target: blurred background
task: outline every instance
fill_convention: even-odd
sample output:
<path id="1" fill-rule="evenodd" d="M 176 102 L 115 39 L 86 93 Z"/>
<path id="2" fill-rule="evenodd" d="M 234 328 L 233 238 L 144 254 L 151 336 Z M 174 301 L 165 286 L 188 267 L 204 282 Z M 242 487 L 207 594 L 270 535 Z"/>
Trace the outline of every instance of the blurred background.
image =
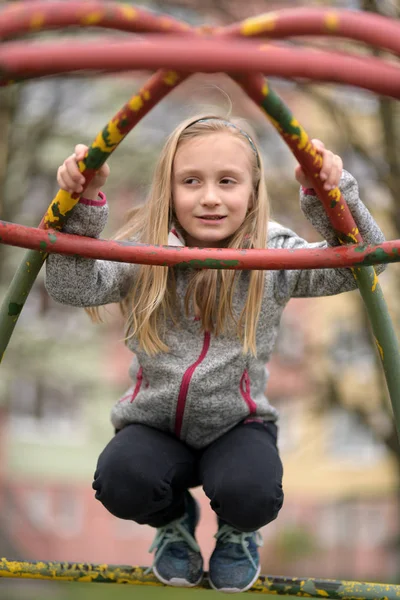
<path id="1" fill-rule="evenodd" d="M 400 582 L 400 454 L 384 380 L 358 291 L 331 298 L 292 300 L 285 311 L 278 343 L 270 366 L 269 400 L 281 410 L 279 446 L 284 464 L 285 503 L 277 521 L 263 529 L 262 572 L 266 574 L 389 582 Z M 54 303 L 45 292 L 43 271 L 30 294 L 2 364 L 0 375 L 0 556 L 15 559 L 150 565 L 151 556 L 146 553 L 154 535 L 152 528 L 116 519 L 94 500 L 91 483 L 97 457 L 113 434 L 109 418 L 111 406 L 128 385 L 129 351 L 124 347 L 122 322 L 115 307 L 109 307 L 107 323 L 94 326 L 83 311 Z M 56 169 L 79 142 L 87 144 L 149 76 L 147 72 L 120 76 L 47 78 L 0 89 L 0 219 L 36 227 L 57 190 Z M 146 198 L 154 163 L 168 133 L 184 118 L 204 110 L 220 109 L 247 118 L 258 135 L 265 160 L 273 217 L 312 241 L 319 239 L 299 210 L 294 158 L 256 106 L 224 75 L 196 75 L 169 95 L 142 122 L 110 158 L 111 174 L 106 190 L 112 211 L 104 237 L 110 237 L 123 222 L 126 211 Z M 400 104 L 351 87 L 296 83 L 273 78 L 271 82 L 311 136 L 319 138 L 344 160 L 345 168 L 357 177 L 362 198 L 390 240 L 400 238 L 400 210 L 397 203 L 400 186 Z M 255 0 L 163 0 L 142 2 L 141 6 L 196 24 L 228 24 L 253 15 L 290 6 L 326 6 L 373 12 L 399 19 L 400 0 L 281 1 Z M 1 600 L 50 598 L 86 600 L 129 596 L 150 598 L 187 596 L 187 591 L 38 582 L 0 579 Z M 400 270 L 395 263 L 380 278 L 397 332 L 400 320 Z M 25 250 L 0 245 L 0 297 L 4 294 Z M 198 536 L 206 558 L 212 552 L 216 521 L 200 488 L 194 492 L 202 503 L 202 521 Z M 346 41 L 319 39 L 317 45 L 379 56 L 383 53 Z M 73 29 L 50 35 L 92 38 L 102 31 Z M 208 597 L 214 592 L 195 591 Z"/>

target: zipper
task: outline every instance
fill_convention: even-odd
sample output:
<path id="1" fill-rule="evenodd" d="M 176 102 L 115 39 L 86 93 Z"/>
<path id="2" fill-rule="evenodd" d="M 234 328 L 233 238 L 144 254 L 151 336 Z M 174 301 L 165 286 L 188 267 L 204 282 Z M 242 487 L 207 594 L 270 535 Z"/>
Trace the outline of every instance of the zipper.
<path id="1" fill-rule="evenodd" d="M 130 403 L 133 403 L 140 390 L 142 384 L 143 378 L 143 369 L 141 366 L 137 374 L 136 383 L 135 388 L 132 394 L 130 401 Z"/>
<path id="2" fill-rule="evenodd" d="M 256 413 L 257 406 L 253 399 L 252 400 L 251 395 L 250 378 L 247 369 L 245 369 L 242 375 L 240 382 L 240 392 L 248 407 L 251 415 Z"/>
<path id="3" fill-rule="evenodd" d="M 197 367 L 199 366 L 206 356 L 210 345 L 210 333 L 205 331 L 202 350 L 198 358 L 186 371 L 183 376 L 178 396 L 175 421 L 175 434 L 180 437 L 187 395 L 191 379 Z"/>
<path id="4" fill-rule="evenodd" d="M 142 384 L 143 378 L 143 369 L 141 366 L 136 377 L 136 384 L 134 389 L 133 392 L 126 395 L 119 400 L 119 404 L 129 399 L 131 404 L 134 401 L 140 390 Z M 148 387 L 148 383 L 147 382 L 146 387 Z"/>

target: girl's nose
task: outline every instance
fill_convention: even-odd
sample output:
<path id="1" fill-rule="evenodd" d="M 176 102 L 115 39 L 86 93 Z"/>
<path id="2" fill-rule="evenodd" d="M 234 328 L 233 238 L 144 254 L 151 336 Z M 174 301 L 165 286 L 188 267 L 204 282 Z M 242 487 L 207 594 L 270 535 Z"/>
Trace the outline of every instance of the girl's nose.
<path id="1" fill-rule="evenodd" d="M 205 191 L 201 201 L 203 205 L 215 206 L 216 205 L 220 203 L 220 201 L 217 189 L 213 186 L 208 186 Z"/>

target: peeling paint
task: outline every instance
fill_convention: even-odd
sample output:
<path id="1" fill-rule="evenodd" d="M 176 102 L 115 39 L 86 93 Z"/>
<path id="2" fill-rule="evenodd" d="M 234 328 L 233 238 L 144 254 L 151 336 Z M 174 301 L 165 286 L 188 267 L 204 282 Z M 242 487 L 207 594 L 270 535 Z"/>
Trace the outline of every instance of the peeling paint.
<path id="1" fill-rule="evenodd" d="M 163 80 L 166 85 L 172 86 L 176 85 L 180 78 L 179 74 L 175 71 L 168 71 L 164 76 Z"/>
<path id="2" fill-rule="evenodd" d="M 380 355 L 382 362 L 384 359 L 384 352 L 382 347 L 378 341 L 377 338 L 374 338 L 376 345 Z"/>
<path id="3" fill-rule="evenodd" d="M 254 36 L 260 33 L 271 31 L 275 29 L 278 16 L 277 12 L 271 12 L 256 17 L 252 17 L 245 20 L 242 24 L 240 29 L 240 33 L 245 36 Z"/>
<path id="4" fill-rule="evenodd" d="M 338 30 L 340 25 L 340 21 L 339 14 L 335 12 L 329 12 L 331 13 L 327 13 L 324 17 L 324 23 L 325 27 L 328 32 L 334 32 Z"/>
<path id="5" fill-rule="evenodd" d="M 138 112 L 143 106 L 143 101 L 140 95 L 135 95 L 129 100 L 128 105 L 131 110 L 135 112 Z"/>
<path id="6" fill-rule="evenodd" d="M 82 17 L 81 21 L 82 25 L 94 25 L 100 23 L 104 16 L 104 13 L 100 11 L 97 12 L 89 13 L 83 17 Z"/>
<path id="7" fill-rule="evenodd" d="M 0 561 L 0 577 L 25 578 L 43 580 L 54 580 L 87 583 L 111 583 L 127 585 L 163 586 L 147 568 L 136 566 L 114 565 L 96 565 L 80 563 L 56 562 L 29 562 L 9 561 L 3 557 Z M 358 582 L 328 580 L 288 578 L 267 576 L 261 575 L 248 593 L 290 595 L 302 597 L 327 598 L 349 600 L 400 600 L 400 586 L 384 584 L 374 584 Z M 207 572 L 198 588 L 210 589 Z"/>
<path id="8" fill-rule="evenodd" d="M 33 15 L 32 15 L 31 19 L 30 24 L 31 29 L 36 30 L 37 30 L 41 29 L 45 22 L 45 14 L 41 13 L 37 13 Z"/>
<path id="9" fill-rule="evenodd" d="M 8 306 L 8 316 L 15 316 L 19 315 L 22 310 L 23 306 L 23 304 L 19 304 L 14 302 L 10 302 Z"/>
<path id="10" fill-rule="evenodd" d="M 137 10 L 131 6 L 130 6 L 126 4 L 122 4 L 119 8 L 124 18 L 125 18 L 132 21 L 136 19 L 137 15 Z"/>
<path id="11" fill-rule="evenodd" d="M 178 268 L 215 268 L 226 269 L 234 267 L 239 264 L 239 260 L 226 260 L 209 258 L 202 260 L 194 259 L 175 264 Z"/>

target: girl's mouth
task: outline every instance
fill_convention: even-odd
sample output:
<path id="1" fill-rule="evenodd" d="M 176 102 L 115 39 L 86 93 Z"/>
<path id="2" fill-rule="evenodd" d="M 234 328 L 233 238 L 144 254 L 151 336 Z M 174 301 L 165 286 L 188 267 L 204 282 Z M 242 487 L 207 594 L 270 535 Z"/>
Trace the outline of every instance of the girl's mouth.
<path id="1" fill-rule="evenodd" d="M 226 216 L 212 215 L 206 215 L 198 217 L 200 219 L 210 221 L 219 221 L 224 219 L 225 217 Z"/>

